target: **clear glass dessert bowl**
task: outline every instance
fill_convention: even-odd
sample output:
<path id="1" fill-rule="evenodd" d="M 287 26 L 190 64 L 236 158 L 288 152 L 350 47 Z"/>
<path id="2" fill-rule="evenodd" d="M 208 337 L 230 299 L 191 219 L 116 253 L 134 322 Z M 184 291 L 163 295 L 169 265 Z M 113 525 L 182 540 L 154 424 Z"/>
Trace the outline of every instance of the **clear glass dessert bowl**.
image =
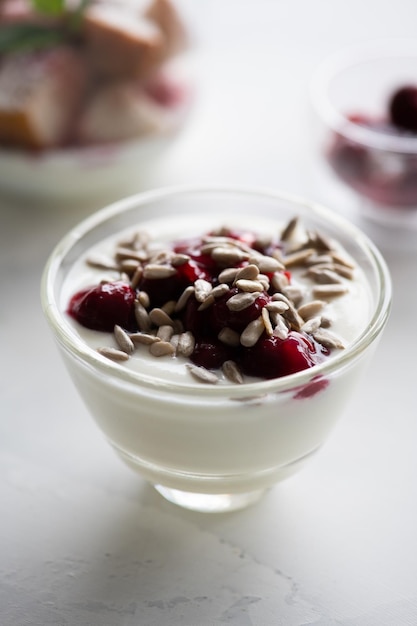
<path id="1" fill-rule="evenodd" d="M 388 317 L 391 299 L 390 275 L 382 257 L 370 240 L 355 227 L 332 211 L 304 200 L 267 190 L 181 187 L 150 191 L 124 199 L 92 215 L 68 233 L 51 254 L 43 275 L 41 294 L 43 310 L 72 380 L 98 426 L 119 456 L 153 485 L 167 499 L 186 508 L 202 511 L 226 511 L 243 507 L 259 498 L 264 491 L 298 470 L 323 445 L 346 406 L 378 342 Z M 86 329 L 69 314 L 69 303 L 80 288 L 88 284 L 108 285 L 107 279 L 97 280 L 97 276 L 113 272 L 113 281 L 118 275 L 111 263 L 96 261 L 94 268 L 84 263 L 88 255 L 109 252 L 117 239 L 125 249 L 132 232 L 144 230 L 156 240 L 191 240 L 226 225 L 242 235 L 238 242 L 241 251 L 247 251 L 248 232 L 256 232 L 265 237 L 293 222 L 296 216 L 303 224 L 303 233 L 325 245 L 325 241 L 336 240 L 344 251 L 335 253 L 343 272 L 356 267 L 346 311 L 342 306 L 330 304 L 330 310 L 339 314 L 348 339 L 343 349 L 325 350 L 327 356 L 305 369 L 275 378 L 252 375 L 253 360 L 249 359 L 249 374 L 240 381 L 201 367 L 208 379 L 193 376 L 188 357 L 166 355 L 158 359 L 140 348 L 138 356 L 117 361 L 105 354 L 109 350 L 120 356 L 127 335 L 136 340 L 140 333 L 120 330 L 122 342 L 117 346 L 108 332 Z M 296 280 L 304 280 L 306 266 L 297 269 L 297 259 L 292 255 L 292 286 L 288 269 L 279 273 L 288 296 Z M 278 292 L 268 303 L 271 316 L 285 298 Z M 252 282 L 272 280 L 271 267 Z M 141 290 L 137 297 L 142 314 L 146 303 Z M 244 280 L 238 284 L 251 294 L 251 281 Z M 255 253 L 254 259 L 239 264 L 239 271 L 246 265 L 260 262 Z M 176 268 L 187 256 L 176 254 Z M 320 291 L 323 280 L 315 284 Z M 169 344 L 169 338 L 157 345 Z M 192 289 L 196 295 L 197 281 Z"/>
<path id="2" fill-rule="evenodd" d="M 416 230 L 417 223 L 417 41 L 404 39 L 370 41 L 343 49 L 323 60 L 313 73 L 310 84 L 310 97 L 314 119 L 314 161 L 322 190 L 334 193 L 332 197 L 349 195 L 353 213 L 382 225 Z"/>

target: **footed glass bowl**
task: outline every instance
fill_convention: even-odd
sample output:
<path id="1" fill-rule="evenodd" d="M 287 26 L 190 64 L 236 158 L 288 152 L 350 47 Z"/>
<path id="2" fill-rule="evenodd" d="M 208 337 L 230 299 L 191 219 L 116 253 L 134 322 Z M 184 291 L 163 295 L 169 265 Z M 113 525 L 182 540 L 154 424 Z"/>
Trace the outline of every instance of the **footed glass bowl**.
<path id="1" fill-rule="evenodd" d="M 225 511 L 241 508 L 258 499 L 266 489 L 300 469 L 323 445 L 350 399 L 383 330 L 390 310 L 391 286 L 388 270 L 379 252 L 364 234 L 332 211 L 303 200 L 272 191 L 181 187 L 151 191 L 122 200 L 94 214 L 67 234 L 52 253 L 45 269 L 41 288 L 43 310 L 72 380 L 98 426 L 121 459 L 145 478 L 167 499 L 181 506 L 200 511 Z M 183 226 L 190 233 L 200 234 L 215 225 L 250 225 L 254 228 L 273 229 L 298 215 L 309 229 L 315 229 L 338 240 L 363 273 L 368 303 L 366 316 L 349 345 L 313 368 L 271 380 L 250 379 L 242 384 L 227 382 L 212 384 L 168 374 L 164 368 L 147 361 L 139 372 L 105 357 L 84 339 L 81 331 L 66 312 L 71 286 L 69 277 L 80 256 L 103 239 L 131 227 L 151 224 L 154 234 L 180 231 Z"/>

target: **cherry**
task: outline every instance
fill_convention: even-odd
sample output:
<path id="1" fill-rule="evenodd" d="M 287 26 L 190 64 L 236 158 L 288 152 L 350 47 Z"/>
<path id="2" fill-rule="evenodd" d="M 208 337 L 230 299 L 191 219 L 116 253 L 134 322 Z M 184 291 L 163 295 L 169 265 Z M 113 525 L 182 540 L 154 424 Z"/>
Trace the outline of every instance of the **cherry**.
<path id="1" fill-rule="evenodd" d="M 126 329 L 133 330 L 135 326 L 134 306 L 135 292 L 129 285 L 121 281 L 117 281 L 110 283 L 104 283 L 78 292 L 71 298 L 68 308 L 68 313 L 78 322 L 84 327 L 99 331 L 112 332 L 116 324 L 121 326 Z"/>
<path id="2" fill-rule="evenodd" d="M 393 95 L 389 103 L 389 113 L 391 122 L 398 127 L 407 130 L 414 132 L 417 132 L 417 86 L 411 85 L 407 85 L 397 90 Z"/>
<path id="3" fill-rule="evenodd" d="M 286 376 L 311 367 L 321 362 L 328 352 L 307 336 L 292 330 L 286 339 L 281 339 L 275 336 L 262 336 L 253 347 L 247 349 L 242 356 L 241 366 L 244 373 L 251 376 L 262 377 L 268 379 Z"/>
<path id="4" fill-rule="evenodd" d="M 211 339 L 198 341 L 191 356 L 191 360 L 197 365 L 202 366 L 208 369 L 216 369 L 221 367 L 225 361 L 234 358 L 234 350 L 219 341 L 212 338 Z"/>

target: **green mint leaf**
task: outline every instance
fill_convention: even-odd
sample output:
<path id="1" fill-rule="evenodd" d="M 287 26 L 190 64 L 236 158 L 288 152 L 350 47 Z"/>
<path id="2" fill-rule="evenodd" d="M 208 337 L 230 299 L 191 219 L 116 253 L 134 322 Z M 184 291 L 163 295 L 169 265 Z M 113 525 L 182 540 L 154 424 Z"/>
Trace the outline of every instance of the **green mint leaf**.
<path id="1" fill-rule="evenodd" d="M 63 33 L 56 29 L 40 25 L 30 24 L 11 24 L 6 27 L 0 28 L 0 54 L 42 49 L 51 47 L 63 41 L 64 37 Z"/>
<path id="2" fill-rule="evenodd" d="M 65 9 L 65 0 L 32 0 L 32 4 L 36 11 L 46 14 L 53 15 L 59 15 L 64 13 Z"/>

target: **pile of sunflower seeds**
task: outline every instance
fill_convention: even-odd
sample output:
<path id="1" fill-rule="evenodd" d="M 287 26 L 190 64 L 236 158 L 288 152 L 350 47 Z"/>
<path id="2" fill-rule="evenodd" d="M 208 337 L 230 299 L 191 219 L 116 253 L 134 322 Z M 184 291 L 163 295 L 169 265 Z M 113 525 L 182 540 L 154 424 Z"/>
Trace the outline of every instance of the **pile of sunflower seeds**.
<path id="1" fill-rule="evenodd" d="M 147 292 L 138 291 L 134 307 L 139 332 L 129 333 L 119 326 L 114 327 L 114 339 L 117 347 L 104 347 L 97 349 L 101 354 L 115 361 L 126 361 L 139 346 L 146 346 L 153 357 L 177 356 L 190 357 L 195 347 L 195 339 L 192 333 L 184 329 L 181 322 L 176 316 L 186 305 L 192 294 L 199 304 L 198 310 L 203 310 L 211 306 L 232 288 L 237 288 L 238 292 L 227 300 L 227 307 L 234 312 L 244 310 L 272 287 L 274 294 L 257 319 L 249 323 L 241 334 L 225 326 L 217 336 L 225 345 L 252 347 L 264 333 L 284 339 L 292 329 L 307 333 L 326 348 L 344 349 L 344 342 L 330 330 L 331 320 L 323 313 L 327 301 L 347 293 L 355 268 L 351 261 L 341 254 L 332 241 L 319 232 L 305 229 L 296 216 L 282 230 L 280 238 L 281 248 L 274 250 L 271 256 L 260 253 L 244 242 L 231 237 L 226 227 L 202 238 L 201 253 L 210 255 L 219 268 L 218 285 L 214 287 L 207 280 L 199 279 L 185 289 L 176 301 L 169 300 L 160 307 L 152 307 Z M 176 276 L 177 268 L 188 261 L 189 257 L 166 248 L 154 248 L 145 232 L 136 232 L 132 237 L 118 243 L 113 258 L 88 257 L 87 263 L 97 269 L 114 271 L 133 288 L 137 289 L 142 277 L 157 280 Z M 285 272 L 296 268 L 300 269 L 303 275 L 312 281 L 312 299 L 306 301 L 305 290 L 290 284 Z M 190 373 L 200 381 L 213 384 L 219 381 L 219 375 L 202 367 L 187 363 Z M 243 375 L 234 361 L 227 361 L 222 368 L 225 378 L 235 383 L 243 383 Z M 271 241 L 264 237 L 255 242 L 255 248 L 265 249 Z M 235 267 L 243 262 L 247 263 L 242 267 Z"/>

